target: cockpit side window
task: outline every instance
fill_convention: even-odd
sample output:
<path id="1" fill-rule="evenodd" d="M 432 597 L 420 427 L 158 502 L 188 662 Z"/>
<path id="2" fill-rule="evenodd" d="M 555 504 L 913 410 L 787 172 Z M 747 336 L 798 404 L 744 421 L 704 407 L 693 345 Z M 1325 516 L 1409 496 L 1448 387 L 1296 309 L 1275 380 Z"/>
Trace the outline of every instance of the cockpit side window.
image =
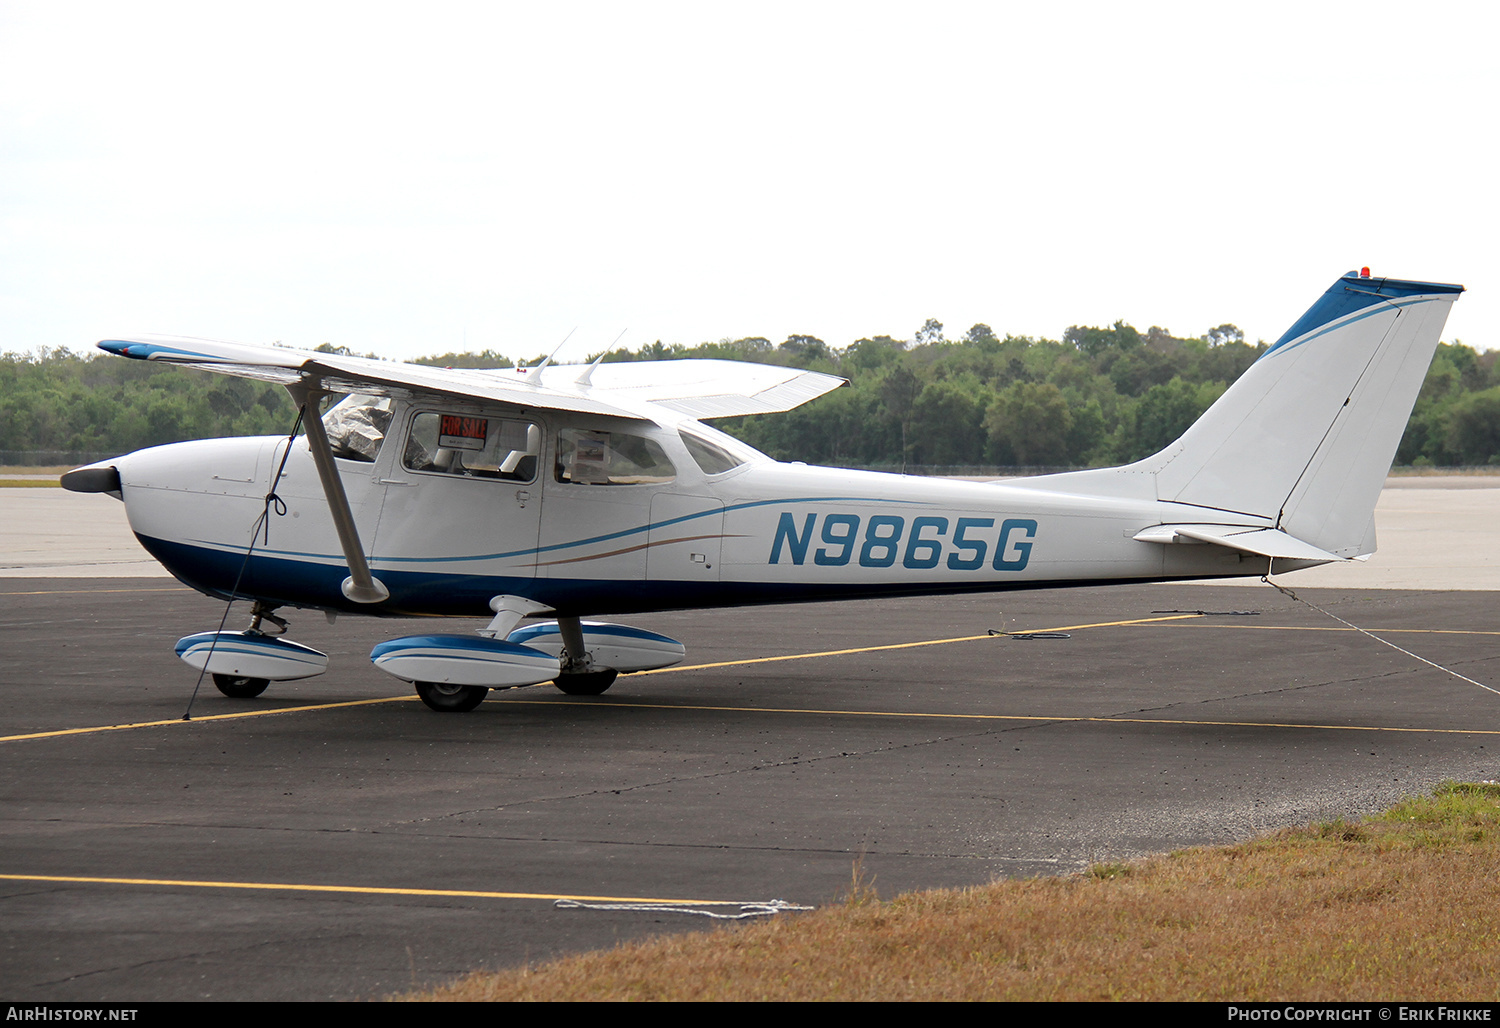
<path id="1" fill-rule="evenodd" d="M 413 417 L 403 456 L 403 466 L 413 471 L 531 483 L 535 479 L 541 447 L 541 431 L 539 425 L 523 420 L 451 412 L 421 411 Z"/>
<path id="2" fill-rule="evenodd" d="M 556 481 L 563 483 L 605 485 L 661 484 L 673 481 L 676 476 L 675 468 L 657 442 L 644 436 L 626 432 L 564 429 L 559 432 L 555 472 Z"/>
<path id="3" fill-rule="evenodd" d="M 372 463 L 376 460 L 392 419 L 391 398 L 360 394 L 350 394 L 323 415 L 323 424 L 333 455 L 341 459 Z"/>

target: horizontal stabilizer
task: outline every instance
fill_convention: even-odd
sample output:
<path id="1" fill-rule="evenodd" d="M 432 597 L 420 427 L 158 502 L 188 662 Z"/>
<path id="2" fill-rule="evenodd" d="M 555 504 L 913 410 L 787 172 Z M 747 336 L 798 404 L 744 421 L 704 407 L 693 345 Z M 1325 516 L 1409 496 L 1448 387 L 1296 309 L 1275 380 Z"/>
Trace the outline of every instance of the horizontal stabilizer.
<path id="1" fill-rule="evenodd" d="M 1254 555 L 1277 558 L 1322 562 L 1340 561 L 1344 558 L 1297 539 L 1280 530 L 1267 528 L 1259 529 L 1242 526 L 1202 525 L 1160 525 L 1145 530 L 1132 537 L 1138 541 L 1167 544 L 1179 543 L 1220 545 Z"/>

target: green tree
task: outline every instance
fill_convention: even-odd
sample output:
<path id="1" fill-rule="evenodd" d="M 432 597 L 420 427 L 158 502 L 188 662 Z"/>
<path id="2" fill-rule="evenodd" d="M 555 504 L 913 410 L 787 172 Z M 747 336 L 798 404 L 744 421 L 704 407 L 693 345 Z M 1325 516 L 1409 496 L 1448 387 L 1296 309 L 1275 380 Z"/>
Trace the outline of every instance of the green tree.
<path id="1" fill-rule="evenodd" d="M 1157 452 L 1179 438 L 1198 418 L 1221 392 L 1222 388 L 1212 384 L 1197 385 L 1175 378 L 1168 383 L 1157 385 L 1146 391 L 1136 409 L 1134 443 L 1131 459 L 1138 459 Z"/>
<path id="2" fill-rule="evenodd" d="M 825 342 L 813 336 L 807 335 L 791 335 L 776 349 L 800 367 L 816 361 L 825 361 L 831 359 L 832 354 Z"/>
<path id="3" fill-rule="evenodd" d="M 863 371 L 872 371 L 884 367 L 899 358 L 905 349 L 905 344 L 886 335 L 872 338 L 862 338 L 848 348 L 844 354 L 845 361 L 855 369 Z"/>
<path id="4" fill-rule="evenodd" d="M 1468 394 L 1454 402 L 1447 416 L 1446 446 L 1458 463 L 1469 465 L 1481 465 L 1500 462 L 1500 386 L 1480 392 Z"/>
<path id="5" fill-rule="evenodd" d="M 982 461 L 985 449 L 984 418 L 992 393 L 970 376 L 964 378 L 930 382 L 921 391 L 914 403 L 911 420 L 912 458 L 915 463 L 941 466 L 978 464 Z"/>
<path id="6" fill-rule="evenodd" d="M 1060 390 L 1051 383 L 1015 382 L 998 395 L 987 411 L 984 424 L 987 431 L 991 457 L 997 464 L 1013 466 L 1053 466 L 1065 463 L 1068 455 L 1068 437 L 1073 425 L 1073 418 L 1066 399 Z"/>
<path id="7" fill-rule="evenodd" d="M 1141 344 L 1141 333 L 1121 319 L 1108 329 L 1103 329 L 1086 326 L 1071 326 L 1064 332 L 1064 341 L 1090 357 L 1096 357 L 1111 349 L 1122 351 L 1133 350 Z"/>
<path id="8" fill-rule="evenodd" d="M 1231 343 L 1244 343 L 1244 332 L 1231 323 L 1226 323 L 1209 330 L 1205 337 L 1210 346 L 1219 346 Z"/>
<path id="9" fill-rule="evenodd" d="M 943 324 L 935 319 L 929 317 L 917 332 L 913 341 L 920 346 L 926 346 L 938 344 L 945 341 L 943 334 Z"/>
<path id="10" fill-rule="evenodd" d="M 923 383 L 914 370 L 910 361 L 904 358 L 891 366 L 880 383 L 880 394 L 883 405 L 889 417 L 900 429 L 900 447 L 899 462 L 904 466 L 910 455 L 910 443 L 909 434 L 912 413 L 917 398 L 923 388 Z"/>
<path id="11" fill-rule="evenodd" d="M 991 348 L 998 345 L 999 341 L 989 325 L 982 323 L 976 323 L 968 329 L 963 338 L 963 342 L 983 348 Z"/>
<path id="12" fill-rule="evenodd" d="M 476 368 L 480 369 L 509 368 L 514 366 L 510 359 L 491 349 L 486 349 L 482 351 L 459 353 L 453 352 L 418 358 L 412 362 L 421 365 L 450 368 Z"/>

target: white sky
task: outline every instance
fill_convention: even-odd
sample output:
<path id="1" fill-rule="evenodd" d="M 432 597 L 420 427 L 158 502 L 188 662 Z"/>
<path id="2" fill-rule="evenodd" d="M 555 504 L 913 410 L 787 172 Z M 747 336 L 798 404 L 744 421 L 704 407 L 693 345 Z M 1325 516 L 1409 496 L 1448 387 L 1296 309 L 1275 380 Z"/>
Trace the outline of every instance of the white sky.
<path id="1" fill-rule="evenodd" d="M 1274 339 L 1344 270 L 1465 283 L 1444 338 L 1500 347 L 1495 193 L 1498 15 L 1479 3 L 752 3 L 187 3 L 0 0 L 0 350 L 88 346 L 108 335 L 159 332 L 311 347 L 325 341 L 394 358 L 489 346 L 516 357 L 550 350 L 577 326 L 561 360 L 620 345 L 808 333 L 839 347 L 875 333 L 907 338 L 930 316 L 956 338 L 978 320 L 1002 333 L 1059 336 L 1069 324 L 1158 324 L 1187 336 L 1233 321 L 1251 338 Z"/>

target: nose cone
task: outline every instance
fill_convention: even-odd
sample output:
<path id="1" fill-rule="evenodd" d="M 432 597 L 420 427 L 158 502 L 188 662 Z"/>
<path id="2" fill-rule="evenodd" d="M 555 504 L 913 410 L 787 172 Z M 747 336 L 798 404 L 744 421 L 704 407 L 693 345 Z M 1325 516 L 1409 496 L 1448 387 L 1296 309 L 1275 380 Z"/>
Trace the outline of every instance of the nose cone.
<path id="1" fill-rule="evenodd" d="M 67 490 L 84 493 L 110 493 L 120 497 L 121 491 L 121 479 L 117 468 L 111 464 L 101 463 L 78 468 L 61 475 L 60 484 Z"/>

